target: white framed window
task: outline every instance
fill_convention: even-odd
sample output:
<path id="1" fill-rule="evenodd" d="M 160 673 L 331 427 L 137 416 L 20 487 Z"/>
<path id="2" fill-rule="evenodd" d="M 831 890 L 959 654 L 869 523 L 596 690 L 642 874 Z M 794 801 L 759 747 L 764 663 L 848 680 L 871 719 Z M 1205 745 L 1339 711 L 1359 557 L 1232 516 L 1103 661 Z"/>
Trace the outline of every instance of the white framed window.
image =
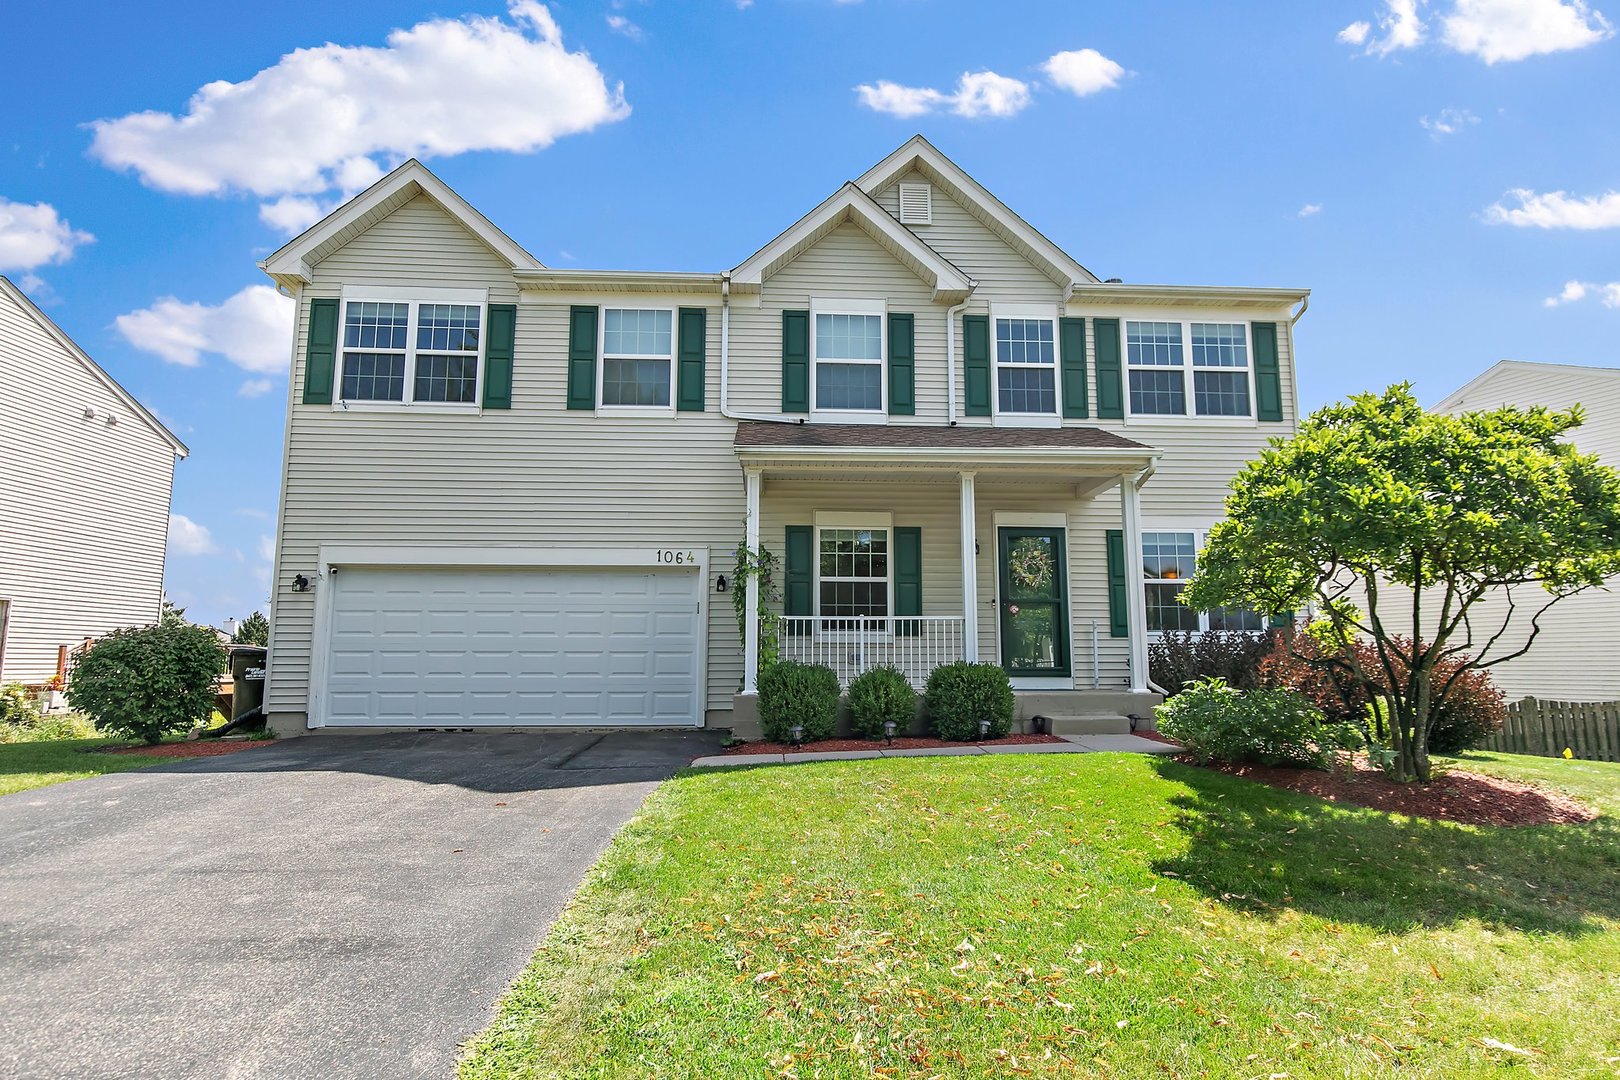
<path id="1" fill-rule="evenodd" d="M 1057 419 L 1059 415 L 1057 368 L 1056 317 L 1052 307 L 997 305 L 993 309 L 991 330 L 995 369 L 995 415 L 999 417 Z"/>
<path id="2" fill-rule="evenodd" d="M 1197 611 L 1181 603 L 1179 596 L 1196 570 L 1196 559 L 1208 533 L 1198 530 L 1159 530 L 1142 532 L 1141 571 L 1144 579 L 1146 626 L 1150 636 L 1166 633 L 1237 632 L 1257 633 L 1266 630 L 1266 620 L 1250 609 L 1232 608 Z"/>
<path id="3" fill-rule="evenodd" d="M 1170 320 L 1126 320 L 1125 342 L 1129 415 L 1133 417 L 1184 416 L 1253 420 L 1253 375 L 1246 324 L 1174 319 Z"/>
<path id="4" fill-rule="evenodd" d="M 815 517 L 816 558 L 816 609 L 818 630 L 835 632 L 854 631 L 860 626 L 856 619 L 887 619 L 893 612 L 892 535 L 892 515 L 879 513 L 845 514 L 817 513 Z"/>
<path id="5" fill-rule="evenodd" d="M 667 308 L 636 309 L 603 307 L 601 316 L 598 400 L 603 410 L 640 410 L 661 414 L 672 409 L 672 379 L 674 364 L 674 310 Z"/>
<path id="6" fill-rule="evenodd" d="M 884 302 L 880 300 L 844 299 L 811 300 L 812 411 L 829 418 L 860 422 L 879 422 L 887 409 L 883 374 L 886 355 Z"/>
<path id="7" fill-rule="evenodd" d="M 393 406 L 419 406 L 477 410 L 487 297 L 483 290 L 426 289 L 420 290 L 343 290 L 334 408 Z"/>

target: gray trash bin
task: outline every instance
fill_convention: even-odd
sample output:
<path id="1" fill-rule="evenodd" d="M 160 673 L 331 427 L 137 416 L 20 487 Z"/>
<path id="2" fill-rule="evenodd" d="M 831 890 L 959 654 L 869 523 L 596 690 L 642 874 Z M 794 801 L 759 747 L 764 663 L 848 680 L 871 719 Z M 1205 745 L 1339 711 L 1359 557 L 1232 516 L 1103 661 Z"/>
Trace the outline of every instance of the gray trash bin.
<path id="1" fill-rule="evenodd" d="M 234 722 L 262 707 L 264 700 L 265 672 L 267 649 L 256 646 L 233 646 L 230 652 L 229 665 L 233 684 L 232 715 L 230 719 Z"/>

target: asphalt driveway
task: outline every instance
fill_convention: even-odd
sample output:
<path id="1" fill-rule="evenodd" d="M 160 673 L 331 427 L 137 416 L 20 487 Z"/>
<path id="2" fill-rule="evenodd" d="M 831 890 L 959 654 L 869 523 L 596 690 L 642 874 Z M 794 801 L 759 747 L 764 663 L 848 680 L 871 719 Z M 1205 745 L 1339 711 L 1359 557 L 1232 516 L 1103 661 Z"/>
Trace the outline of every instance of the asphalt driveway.
<path id="1" fill-rule="evenodd" d="M 670 733 L 334 736 L 289 740 L 233 754 L 84 780 L 0 798 L 0 1071 L 6 1077 L 443 1077 L 452 1074 L 459 1044 L 487 1024 L 492 1004 L 521 968 L 592 862 L 660 780 L 717 745 L 714 735 Z"/>

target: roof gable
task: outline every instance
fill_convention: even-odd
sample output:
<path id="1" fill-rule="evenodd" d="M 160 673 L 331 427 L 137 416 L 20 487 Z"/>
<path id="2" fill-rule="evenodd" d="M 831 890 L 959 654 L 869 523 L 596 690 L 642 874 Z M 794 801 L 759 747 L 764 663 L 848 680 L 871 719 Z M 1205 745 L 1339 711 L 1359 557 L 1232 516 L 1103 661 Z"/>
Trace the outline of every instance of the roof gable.
<path id="1" fill-rule="evenodd" d="M 543 265 L 417 160 L 409 159 L 259 263 L 266 273 L 288 287 L 310 281 L 312 266 L 420 195 L 429 198 L 516 270 L 544 270 Z"/>
<path id="2" fill-rule="evenodd" d="M 764 246 L 731 272 L 732 285 L 743 289 L 758 288 L 763 281 L 845 223 L 857 226 L 933 289 L 936 300 L 953 300 L 966 297 L 975 283 L 963 272 L 899 222 L 854 183 L 849 182 L 797 222 Z"/>
<path id="3" fill-rule="evenodd" d="M 0 299 L 7 299 L 20 311 L 39 326 L 42 331 L 62 348 L 65 353 L 84 367 L 90 374 L 127 405 L 136 416 L 173 448 L 176 455 L 182 458 L 189 456 L 189 448 L 86 353 L 18 288 L 6 276 L 0 275 Z"/>
<path id="4" fill-rule="evenodd" d="M 874 195 L 910 172 L 917 171 L 1008 243 L 1025 258 L 1044 270 L 1070 292 L 1077 285 L 1099 283 L 1097 277 L 1031 226 L 919 134 L 870 169 L 855 182 L 864 192 Z"/>

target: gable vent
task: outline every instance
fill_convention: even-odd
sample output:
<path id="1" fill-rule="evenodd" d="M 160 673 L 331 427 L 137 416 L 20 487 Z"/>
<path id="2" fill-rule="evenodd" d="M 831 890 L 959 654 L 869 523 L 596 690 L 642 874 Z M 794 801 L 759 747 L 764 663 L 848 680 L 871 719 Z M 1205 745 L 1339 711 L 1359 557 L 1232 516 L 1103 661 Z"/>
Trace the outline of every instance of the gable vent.
<path id="1" fill-rule="evenodd" d="M 899 185 L 899 219 L 903 224 L 914 225 L 927 225 L 932 223 L 931 196 L 931 185 L 924 183 L 917 184 L 903 183 Z"/>

